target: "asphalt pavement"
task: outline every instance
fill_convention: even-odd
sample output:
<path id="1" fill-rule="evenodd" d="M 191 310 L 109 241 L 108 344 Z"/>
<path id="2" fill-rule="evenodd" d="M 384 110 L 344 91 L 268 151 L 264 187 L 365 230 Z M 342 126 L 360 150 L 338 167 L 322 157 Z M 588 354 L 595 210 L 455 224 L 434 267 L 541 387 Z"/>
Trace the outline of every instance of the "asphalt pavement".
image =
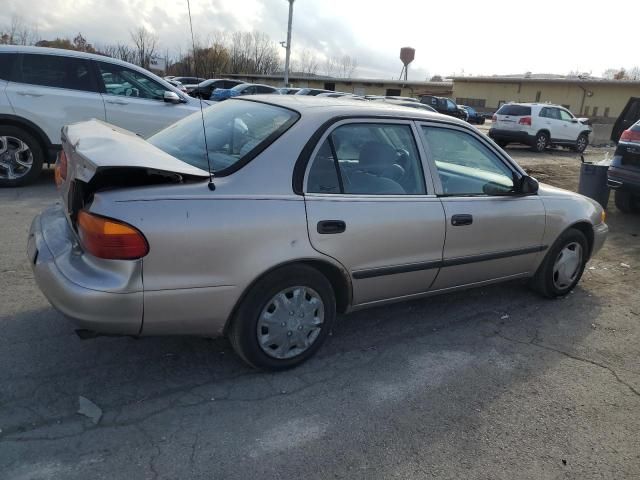
<path id="1" fill-rule="evenodd" d="M 226 339 L 176 338 L 100 338 L 80 341 L 69 321 L 51 307 L 34 283 L 25 253 L 27 233 L 33 215 L 57 200 L 51 170 L 33 187 L 0 190 L 0 476 L 1 480 L 78 479 L 475 479 L 640 478 L 640 272 L 640 217 L 623 216 L 612 207 L 609 218 L 612 233 L 603 251 L 590 263 L 579 287 L 564 300 L 545 300 L 529 290 L 524 283 L 512 283 L 362 311 L 339 319 L 336 329 L 316 357 L 295 370 L 271 375 L 250 370 L 236 357 Z"/>

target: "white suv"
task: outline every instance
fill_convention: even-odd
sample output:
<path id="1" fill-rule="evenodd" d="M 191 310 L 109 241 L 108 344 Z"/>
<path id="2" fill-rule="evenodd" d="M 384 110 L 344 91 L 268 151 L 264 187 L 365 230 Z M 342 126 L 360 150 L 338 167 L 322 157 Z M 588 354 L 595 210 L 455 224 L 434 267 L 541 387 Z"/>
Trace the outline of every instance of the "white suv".
<path id="1" fill-rule="evenodd" d="M 37 178 L 44 162 L 51 163 L 60 147 L 60 132 L 63 125 L 93 118 L 111 123 L 146 137 L 201 108 L 199 100 L 190 97 L 154 74 L 134 65 L 107 57 L 72 51 L 38 47 L 0 46 L 0 187 L 25 185 Z"/>
<path id="2" fill-rule="evenodd" d="M 501 106 L 492 118 L 493 124 L 488 134 L 499 146 L 504 147 L 509 143 L 521 143 L 529 145 L 536 151 L 541 152 L 549 146 L 555 145 L 566 146 L 582 154 L 589 142 L 589 135 L 592 131 L 587 118 L 576 118 L 569 110 L 557 105 L 536 103 L 509 103 Z"/>

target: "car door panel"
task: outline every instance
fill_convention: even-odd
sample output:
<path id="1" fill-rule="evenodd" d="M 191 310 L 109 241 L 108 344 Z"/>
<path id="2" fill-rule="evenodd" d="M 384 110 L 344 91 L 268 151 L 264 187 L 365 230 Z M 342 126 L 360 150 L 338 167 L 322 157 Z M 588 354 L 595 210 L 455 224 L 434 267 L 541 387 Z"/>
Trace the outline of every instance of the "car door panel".
<path id="1" fill-rule="evenodd" d="M 467 129 L 421 124 L 422 137 L 432 170 L 437 172 L 434 182 L 442 203 L 445 215 L 446 239 L 443 254 L 442 267 L 432 287 L 433 291 L 506 277 L 529 274 L 534 267 L 543 248 L 542 241 L 545 225 L 545 212 L 543 204 L 537 195 L 525 196 L 508 193 L 508 185 L 513 186 L 513 174 L 520 174 L 481 136 Z M 504 185 L 505 194 L 488 194 L 486 188 Z M 457 172 L 455 183 L 450 183 L 451 172 Z"/>
<path id="2" fill-rule="evenodd" d="M 446 242 L 443 258 L 443 266 L 432 288 L 439 289 L 528 273 L 534 268 L 540 255 L 545 223 L 545 213 L 543 204 L 537 196 L 513 197 L 498 197 L 450 198 L 442 198 L 446 219 Z M 469 225 L 455 226 L 451 222 L 455 215 L 472 215 L 473 223 Z"/>
<path id="3" fill-rule="evenodd" d="M 144 137 L 149 136 L 195 111 L 193 107 L 187 104 L 167 102 L 163 101 L 164 87 L 141 73 L 120 65 L 97 61 L 97 69 L 102 79 L 104 92 L 103 94 L 106 117 L 106 121 Z"/>
<path id="4" fill-rule="evenodd" d="M 16 82 L 8 82 L 5 93 L 13 108 L 15 114 L 32 122 L 42 128 L 53 144 L 59 144 L 61 127 L 65 125 L 94 118 L 105 120 L 105 108 L 101 96 L 97 91 L 96 82 L 89 62 L 83 59 L 55 55 L 25 54 L 20 57 Z"/>
<path id="5" fill-rule="evenodd" d="M 442 204 L 436 196 L 428 193 L 433 188 L 430 179 L 423 171 L 421 150 L 415 140 L 415 131 L 410 121 L 369 120 L 363 121 L 349 120 L 340 122 L 320 140 L 313 154 L 305 185 L 309 238 L 314 249 L 332 257 L 343 265 L 351 276 L 354 306 L 427 292 L 436 277 L 442 258 L 445 228 Z M 320 222 L 328 221 L 334 231 L 318 228 Z M 403 151 L 399 156 L 394 147 Z"/>
<path id="6" fill-rule="evenodd" d="M 332 257 L 341 263 L 352 274 L 354 305 L 425 292 L 429 289 L 438 272 L 444 241 L 444 217 L 441 202 L 436 198 L 355 198 L 348 196 L 333 197 L 306 195 L 309 235 L 312 246 L 318 251 Z M 318 222 L 327 219 L 339 219 L 345 223 L 345 232 L 337 234 L 320 234 L 317 229 Z"/>

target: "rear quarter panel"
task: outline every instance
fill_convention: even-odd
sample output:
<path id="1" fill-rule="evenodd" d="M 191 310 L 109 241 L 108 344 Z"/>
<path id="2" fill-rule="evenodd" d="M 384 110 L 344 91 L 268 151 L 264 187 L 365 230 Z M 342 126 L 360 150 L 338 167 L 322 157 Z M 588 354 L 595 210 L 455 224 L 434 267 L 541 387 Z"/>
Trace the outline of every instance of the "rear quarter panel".
<path id="1" fill-rule="evenodd" d="M 144 293 L 144 315 L 143 334 L 181 334 L 220 335 L 234 307 L 247 287 L 262 274 L 276 266 L 295 260 L 306 259 L 321 259 L 336 264 L 333 260 L 320 254 L 311 248 L 308 238 L 304 200 L 300 197 L 267 195 L 243 196 L 208 191 L 206 183 L 190 186 L 162 187 L 167 199 L 111 202 L 103 196 L 97 195 L 91 208 L 94 212 L 124 220 L 142 231 L 149 242 L 150 251 L 143 261 Z M 197 195 L 184 194 L 185 190 L 199 191 Z M 170 199 L 172 188 L 176 195 Z"/>

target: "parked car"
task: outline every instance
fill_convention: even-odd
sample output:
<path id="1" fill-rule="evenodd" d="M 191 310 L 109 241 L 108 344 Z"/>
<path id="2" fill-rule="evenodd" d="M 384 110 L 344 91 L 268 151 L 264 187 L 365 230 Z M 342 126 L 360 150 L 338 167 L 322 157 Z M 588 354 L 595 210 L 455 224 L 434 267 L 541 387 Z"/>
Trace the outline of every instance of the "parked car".
<path id="1" fill-rule="evenodd" d="M 467 113 L 467 120 L 469 123 L 481 125 L 485 123 L 485 117 L 473 108 L 468 106 L 460 105 L 460 107 L 464 109 Z"/>
<path id="2" fill-rule="evenodd" d="M 216 88 L 211 96 L 211 100 L 220 101 L 239 96 L 259 94 L 279 94 L 278 89 L 267 85 L 244 83 L 228 89 Z"/>
<path id="3" fill-rule="evenodd" d="M 601 248 L 608 230 L 600 204 L 581 195 L 537 183 L 492 141 L 465 122 L 416 109 L 338 99 L 267 95 L 229 100 L 178 122 L 147 140 L 95 120 L 67 126 L 63 131 L 63 154 L 56 168 L 62 202 L 34 218 L 26 247 L 37 284 L 50 302 L 84 329 L 102 333 L 132 335 L 227 335 L 241 358 L 254 367 L 277 370 L 295 366 L 314 355 L 331 330 L 337 313 L 517 278 L 531 278 L 532 285 L 546 297 L 566 296 L 580 280 L 586 262 Z"/>
<path id="4" fill-rule="evenodd" d="M 0 163 L 0 187 L 26 185 L 37 178 L 44 162 L 52 162 L 60 148 L 60 132 L 63 125 L 93 118 L 104 120 L 146 137 L 199 109 L 199 103 L 166 81 L 137 66 L 108 57 L 80 52 L 39 47 L 0 46 L 0 138 L 4 139 L 4 161 Z"/>
<path id="5" fill-rule="evenodd" d="M 281 87 L 283 88 L 278 88 L 278 92 L 279 90 L 280 94 L 287 95 L 293 95 L 297 93 L 300 89 L 301 88 L 287 87 Z"/>
<path id="6" fill-rule="evenodd" d="M 425 95 L 421 97 L 420 102 L 428 105 L 435 109 L 437 112 L 457 118 L 464 120 L 467 120 L 467 112 L 456 104 L 452 99 L 445 97 L 439 97 L 431 95 Z"/>
<path id="7" fill-rule="evenodd" d="M 437 113 L 435 109 L 428 105 L 419 102 L 415 102 L 385 98 L 380 101 L 383 103 L 388 103 L 394 105 L 407 107 Z"/>
<path id="8" fill-rule="evenodd" d="M 620 137 L 610 166 L 608 172 L 608 185 L 614 190 L 615 202 L 617 208 L 624 213 L 640 213 L 640 121 L 638 121 L 622 133 Z"/>
<path id="9" fill-rule="evenodd" d="M 227 79 L 209 79 L 204 81 L 199 84 L 189 92 L 190 95 L 196 98 L 210 99 L 214 90 L 219 88 L 224 89 L 230 89 L 236 86 L 245 83 L 237 80 Z"/>
<path id="10" fill-rule="evenodd" d="M 333 93 L 333 91 L 329 90 L 322 89 L 306 88 L 301 88 L 300 90 L 295 93 L 295 95 L 315 96 L 322 93 Z"/>
<path id="11" fill-rule="evenodd" d="M 176 81 L 169 79 L 165 79 L 168 83 L 179 89 L 181 91 L 186 93 L 186 89 L 182 83 L 178 81 Z"/>
<path id="12" fill-rule="evenodd" d="M 206 79 L 198 77 L 188 76 L 175 76 L 170 79 L 181 82 L 184 85 L 197 85 L 202 82 L 206 80 Z"/>
<path id="13" fill-rule="evenodd" d="M 398 96 L 385 96 L 384 98 L 391 100 L 397 100 L 407 102 L 411 102 L 420 103 L 420 100 L 417 99 L 412 97 Z"/>
<path id="14" fill-rule="evenodd" d="M 577 118 L 567 109 L 561 106 L 543 103 L 507 103 L 500 107 L 492 119 L 493 124 L 488 135 L 502 147 L 510 143 L 522 143 L 531 146 L 534 151 L 541 152 L 548 147 L 556 145 L 568 147 L 581 154 L 589 144 L 589 136 L 592 130 L 587 118 Z"/>
<path id="15" fill-rule="evenodd" d="M 611 140 L 614 142 L 618 142 L 623 131 L 627 130 L 639 120 L 640 120 L 640 97 L 631 97 L 620 115 L 617 119 L 612 130 Z"/>

